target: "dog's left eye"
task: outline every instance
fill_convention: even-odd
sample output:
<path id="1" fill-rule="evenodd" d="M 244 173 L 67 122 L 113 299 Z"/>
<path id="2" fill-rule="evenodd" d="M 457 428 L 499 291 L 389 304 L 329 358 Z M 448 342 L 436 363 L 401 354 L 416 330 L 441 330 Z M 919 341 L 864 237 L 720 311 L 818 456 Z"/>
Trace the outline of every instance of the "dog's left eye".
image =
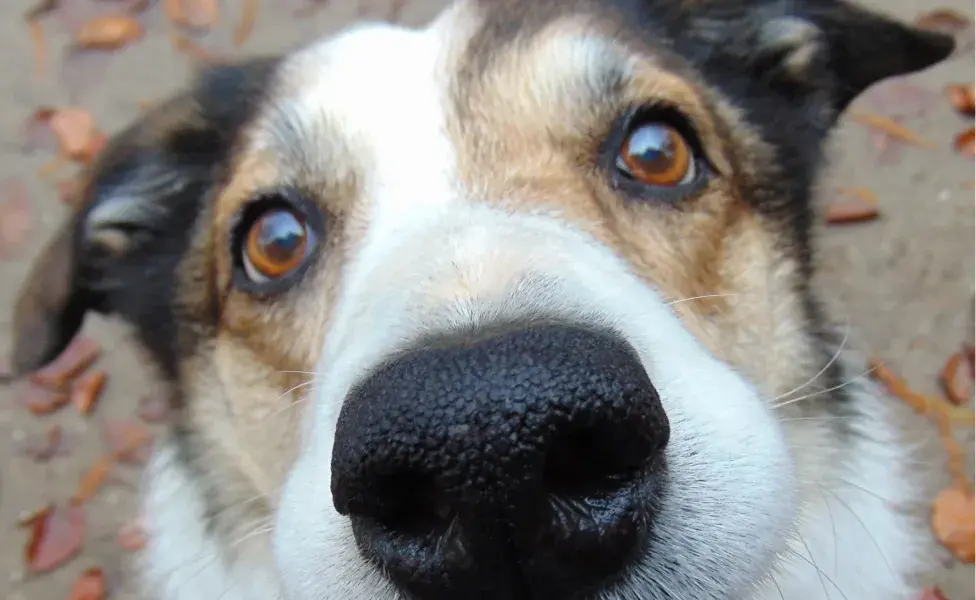
<path id="1" fill-rule="evenodd" d="M 313 243 L 314 235 L 299 216 L 287 209 L 278 208 L 270 210 L 258 217 L 249 229 L 243 250 L 243 264 L 251 280 L 274 279 L 287 275 L 302 265 L 307 256 L 310 243 Z"/>
<path id="2" fill-rule="evenodd" d="M 281 291 L 284 286 L 294 281 L 308 263 L 318 242 L 321 231 L 321 219 L 317 218 L 320 214 L 313 204 L 290 192 L 260 198 L 246 209 L 236 231 L 234 246 L 238 268 L 237 283 L 248 291 L 267 292 Z"/>

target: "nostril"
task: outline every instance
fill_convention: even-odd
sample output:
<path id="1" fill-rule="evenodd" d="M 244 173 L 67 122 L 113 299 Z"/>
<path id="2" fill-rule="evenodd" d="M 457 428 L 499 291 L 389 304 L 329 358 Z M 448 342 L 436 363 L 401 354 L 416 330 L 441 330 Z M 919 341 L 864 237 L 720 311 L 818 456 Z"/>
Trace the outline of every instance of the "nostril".
<path id="1" fill-rule="evenodd" d="M 550 444 L 545 456 L 543 482 L 546 490 L 553 495 L 571 498 L 594 496 L 613 492 L 640 475 L 645 468 L 653 452 L 652 444 L 638 436 L 622 431 L 620 427 L 607 425 L 574 430 L 557 435 Z"/>
<path id="2" fill-rule="evenodd" d="M 373 476 L 368 492 L 351 499 L 347 506 L 349 514 L 370 519 L 390 530 L 406 536 L 437 534 L 447 529 L 453 517 L 450 501 L 446 493 L 434 478 L 424 473 L 415 471 L 404 471 Z"/>

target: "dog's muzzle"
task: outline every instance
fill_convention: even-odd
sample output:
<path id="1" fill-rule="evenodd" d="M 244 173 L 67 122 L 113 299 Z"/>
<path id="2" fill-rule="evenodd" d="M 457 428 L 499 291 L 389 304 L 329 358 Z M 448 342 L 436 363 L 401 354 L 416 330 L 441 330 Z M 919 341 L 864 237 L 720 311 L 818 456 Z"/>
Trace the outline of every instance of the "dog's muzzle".
<path id="1" fill-rule="evenodd" d="M 574 598 L 611 584 L 643 553 L 652 526 L 655 498 L 666 474 L 663 451 L 669 439 L 669 424 L 657 393 L 633 349 L 617 336 L 566 325 L 535 325 L 473 337 L 431 341 L 384 364 L 351 392 L 339 415 L 332 459 L 332 495 L 337 511 L 350 516 L 358 545 L 408 596 L 425 599 Z"/>

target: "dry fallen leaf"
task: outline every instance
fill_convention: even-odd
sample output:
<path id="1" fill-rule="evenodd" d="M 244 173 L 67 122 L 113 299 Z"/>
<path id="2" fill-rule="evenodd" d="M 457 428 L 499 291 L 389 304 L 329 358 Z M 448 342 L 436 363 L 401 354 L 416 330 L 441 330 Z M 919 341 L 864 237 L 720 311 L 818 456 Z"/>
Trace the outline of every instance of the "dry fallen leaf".
<path id="1" fill-rule="evenodd" d="M 976 112 L 976 95 L 974 95 L 974 88 L 972 84 L 957 84 L 948 84 L 945 89 L 945 93 L 955 110 L 961 114 L 967 116 L 973 116 Z"/>
<path id="2" fill-rule="evenodd" d="M 968 368 L 968 359 L 964 350 L 951 355 L 942 370 L 939 379 L 948 400 L 956 405 L 967 404 L 973 397 L 973 378 Z"/>
<path id="3" fill-rule="evenodd" d="M 105 576 L 102 569 L 96 567 L 88 569 L 82 573 L 76 581 L 69 595 L 68 600 L 103 600 L 108 597 L 108 588 Z"/>
<path id="4" fill-rule="evenodd" d="M 70 343 L 56 358 L 31 374 L 30 380 L 38 385 L 56 390 L 66 390 L 70 381 L 79 375 L 96 361 L 102 351 L 96 342 L 90 338 L 83 336 L 77 336 Z"/>
<path id="5" fill-rule="evenodd" d="M 976 157 L 976 128 L 969 128 L 969 129 L 959 133 L 955 138 L 953 142 L 954 149 L 959 153 L 965 156 Z"/>
<path id="6" fill-rule="evenodd" d="M 100 370 L 95 370 L 84 375 L 72 383 L 70 395 L 71 401 L 80 414 L 90 414 L 96 405 L 102 391 L 107 380 L 107 372 Z"/>
<path id="7" fill-rule="evenodd" d="M 72 503 L 76 505 L 81 505 L 93 498 L 105 483 L 115 464 L 115 457 L 111 454 L 100 457 L 83 475 L 80 480 L 76 491 L 72 498 Z"/>
<path id="8" fill-rule="evenodd" d="M 31 17 L 28 21 L 28 25 L 34 50 L 35 62 L 35 72 L 38 78 L 43 76 L 46 71 L 48 60 L 48 50 L 44 28 L 39 19 Z"/>
<path id="9" fill-rule="evenodd" d="M 50 414 L 59 410 L 69 403 L 69 397 L 65 392 L 55 389 L 53 389 L 30 382 L 24 389 L 17 398 L 17 403 L 23 406 L 35 415 L 40 416 Z"/>
<path id="10" fill-rule="evenodd" d="M 258 0 L 242 0 L 242 11 L 240 20 L 235 27 L 233 39 L 236 46 L 242 46 L 252 34 L 260 5 Z"/>
<path id="11" fill-rule="evenodd" d="M 162 393 L 154 393 L 142 397 L 139 401 L 138 414 L 141 419 L 148 423 L 159 423 L 167 421 L 170 416 L 170 401 L 166 394 Z"/>
<path id="12" fill-rule="evenodd" d="M 824 217 L 827 224 L 847 224 L 875 220 L 880 215 L 877 196 L 870 190 L 866 188 L 838 188 L 838 194 L 850 198 L 845 200 L 835 200 L 827 205 Z"/>
<path id="13" fill-rule="evenodd" d="M 917 600 L 948 600 L 946 596 L 943 593 L 940 588 L 936 587 L 930 587 L 923 590 L 921 597 Z"/>
<path id="14" fill-rule="evenodd" d="M 827 223 L 832 225 L 849 224 L 858 223 L 876 220 L 880 215 L 879 208 L 875 205 L 871 205 L 855 200 L 834 202 L 827 205 L 824 218 Z"/>
<path id="15" fill-rule="evenodd" d="M 188 37 L 175 32 L 171 32 L 170 37 L 171 42 L 177 51 L 190 57 L 195 60 L 205 63 L 214 63 L 219 60 L 217 55 L 207 50 Z"/>
<path id="16" fill-rule="evenodd" d="M 45 462 L 51 459 L 62 451 L 64 447 L 64 437 L 61 427 L 56 424 L 51 425 L 43 432 L 28 436 L 22 443 L 20 451 L 34 460 L 38 462 Z"/>
<path id="17" fill-rule="evenodd" d="M 0 180 L 0 259 L 9 259 L 17 254 L 27 240 L 33 225 L 33 221 L 29 194 L 26 184 L 22 179 L 15 177 Z"/>
<path id="18" fill-rule="evenodd" d="M 967 28 L 969 24 L 969 19 L 957 11 L 950 9 L 940 8 L 920 14 L 914 21 L 914 25 L 921 28 L 946 33 L 954 33 L 960 30 Z"/>
<path id="19" fill-rule="evenodd" d="M 951 487 L 944 490 L 937 496 L 932 508 L 932 528 L 937 538 L 960 561 L 967 564 L 972 564 L 976 555 L 976 524 L 974 498 L 972 490 L 963 490 L 955 487 Z"/>
<path id="20" fill-rule="evenodd" d="M 135 519 L 123 525 L 119 530 L 116 537 L 120 547 L 130 552 L 136 552 L 142 550 L 145 546 L 147 542 L 147 534 L 142 519 Z"/>
<path id="21" fill-rule="evenodd" d="M 104 439 L 111 453 L 119 462 L 145 464 L 151 453 L 154 434 L 146 425 L 138 421 L 124 420 L 113 420 L 105 423 L 102 433 Z"/>
<path id="22" fill-rule="evenodd" d="M 885 387 L 889 393 L 903 401 L 919 413 L 931 417 L 945 416 L 948 423 L 964 424 L 971 427 L 976 421 L 976 415 L 973 411 L 963 407 L 957 407 L 942 399 L 916 392 L 909 387 L 907 383 L 879 359 L 873 357 L 869 362 L 870 375 Z"/>
<path id="23" fill-rule="evenodd" d="M 209 29 L 215 26 L 219 19 L 220 9 L 219 0 L 164 0 L 164 9 L 171 22 L 179 27 L 192 30 L 202 30 Z"/>
<path id="24" fill-rule="evenodd" d="M 50 505 L 20 523 L 30 531 L 28 543 L 25 549 L 25 564 L 30 571 L 36 574 L 50 571 L 60 566 L 78 554 L 81 550 L 85 534 L 85 519 L 83 509 L 79 506 L 58 507 Z"/>
<path id="25" fill-rule="evenodd" d="M 866 125 L 884 132 L 892 137 L 909 144 L 928 149 L 932 149 L 936 146 L 923 138 L 894 119 L 880 115 L 851 110 L 848 114 L 854 119 Z"/>
<path id="26" fill-rule="evenodd" d="M 70 107 L 56 110 L 50 120 L 50 128 L 57 138 L 59 143 L 59 152 L 65 158 L 81 162 L 88 162 L 92 153 L 91 148 L 98 138 L 99 134 L 94 118 L 89 111 L 79 108 Z"/>
<path id="27" fill-rule="evenodd" d="M 75 35 L 75 43 L 78 48 L 93 50 L 117 50 L 142 39 L 145 33 L 145 28 L 136 17 L 126 14 L 117 14 L 93 18 L 83 24 Z"/>

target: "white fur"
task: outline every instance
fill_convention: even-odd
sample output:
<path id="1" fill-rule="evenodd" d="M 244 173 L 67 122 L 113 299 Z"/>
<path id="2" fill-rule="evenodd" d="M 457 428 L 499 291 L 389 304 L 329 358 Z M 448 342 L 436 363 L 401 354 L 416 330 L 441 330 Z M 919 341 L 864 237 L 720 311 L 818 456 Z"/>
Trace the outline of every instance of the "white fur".
<path id="1" fill-rule="evenodd" d="M 145 474 L 143 488 L 143 511 L 148 537 L 147 547 L 141 552 L 138 563 L 141 586 L 157 600 L 274 600 L 282 597 L 268 547 L 266 534 L 247 539 L 243 538 L 230 549 L 224 546 L 206 530 L 207 523 L 205 505 L 198 483 L 177 458 L 174 446 L 168 440 L 157 447 Z"/>
<path id="2" fill-rule="evenodd" d="M 791 540 L 791 554 L 784 555 L 775 578 L 776 585 L 767 587 L 757 598 L 765 599 L 838 600 L 859 598 L 901 600 L 915 600 L 919 592 L 913 577 L 937 556 L 927 523 L 914 511 L 925 492 L 922 478 L 915 476 L 912 454 L 913 445 L 902 438 L 892 410 L 897 400 L 886 396 L 880 388 L 848 368 L 848 377 L 855 382 L 847 387 L 860 414 L 851 421 L 857 434 L 851 443 L 831 452 L 826 460 L 837 460 L 823 481 L 807 483 L 808 492 L 798 517 L 798 531 Z M 800 447 L 799 451 L 828 454 L 826 450 Z M 847 362 L 858 364 L 856 358 L 846 357 Z"/>
<path id="3" fill-rule="evenodd" d="M 221 548 L 204 530 L 203 502 L 189 474 L 173 460 L 171 448 L 163 447 L 150 469 L 146 503 L 153 539 L 143 562 L 147 581 L 161 600 L 289 598 L 293 600 L 392 600 L 398 596 L 388 581 L 359 555 L 347 520 L 333 509 L 330 483 L 332 442 L 339 410 L 350 386 L 387 356 L 428 332 L 531 314 L 614 327 L 633 345 L 659 392 L 673 427 L 667 453 L 671 481 L 655 521 L 659 537 L 629 581 L 603 596 L 608 600 L 664 598 L 819 600 L 823 598 L 893 600 L 906 590 L 901 576 L 916 563 L 907 522 L 882 502 L 839 478 L 899 503 L 907 497 L 908 486 L 899 471 L 903 457 L 892 440 L 862 438 L 846 452 L 823 499 L 804 492 L 809 488 L 795 470 L 784 431 L 757 390 L 733 370 L 710 355 L 684 327 L 658 294 L 641 281 L 611 251 L 557 219 L 540 215 L 510 214 L 471 202 L 477 191 L 459 187 L 454 149 L 446 132 L 446 76 L 441 61 L 461 12 L 447 12 L 427 30 L 413 31 L 378 25 L 361 27 L 295 54 L 283 68 L 274 104 L 265 116 L 268 129 L 253 136 L 255 147 L 273 147 L 283 135 L 272 124 L 283 115 L 303 133 L 323 130 L 326 116 L 340 126 L 364 173 L 363 192 L 369 203 L 367 235 L 343 274 L 342 290 L 319 366 L 319 390 L 310 407 L 301 456 L 288 478 L 272 534 L 272 552 L 262 536 L 237 548 L 228 563 L 216 558 Z M 659 564 L 662 557 L 685 558 L 685 571 L 677 578 Z M 866 388 L 859 400 L 884 419 L 876 391 Z M 789 551 L 805 555 L 808 547 L 827 580 Z M 754 585 L 773 569 L 776 580 L 757 592 Z M 879 420 L 864 434 L 884 434 L 888 425 Z"/>

